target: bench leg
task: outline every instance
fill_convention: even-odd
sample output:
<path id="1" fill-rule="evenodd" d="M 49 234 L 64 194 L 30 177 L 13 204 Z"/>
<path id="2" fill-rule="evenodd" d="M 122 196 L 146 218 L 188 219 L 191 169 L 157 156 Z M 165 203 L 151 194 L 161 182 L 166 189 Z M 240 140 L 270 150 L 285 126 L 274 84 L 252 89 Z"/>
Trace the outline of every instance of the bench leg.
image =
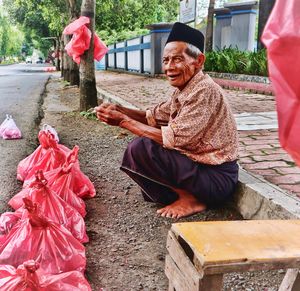
<path id="1" fill-rule="evenodd" d="M 299 269 L 288 269 L 279 288 L 279 291 L 300 291 L 300 280 Z"/>
<path id="2" fill-rule="evenodd" d="M 200 282 L 200 287 L 199 291 L 207 291 L 209 290 L 220 291 L 222 290 L 223 282 L 223 274 L 217 274 L 213 275 L 208 275 L 204 276 Z"/>

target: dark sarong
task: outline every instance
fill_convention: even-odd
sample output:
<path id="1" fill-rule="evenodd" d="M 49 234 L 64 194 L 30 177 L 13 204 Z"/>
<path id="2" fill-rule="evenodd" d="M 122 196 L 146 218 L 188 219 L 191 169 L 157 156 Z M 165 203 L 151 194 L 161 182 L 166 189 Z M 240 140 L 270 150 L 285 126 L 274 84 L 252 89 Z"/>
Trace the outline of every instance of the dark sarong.
<path id="1" fill-rule="evenodd" d="M 142 189 L 142 193 L 145 200 L 165 204 L 169 204 L 177 200 L 178 196 L 171 188 L 176 188 L 185 190 L 194 195 L 201 202 L 210 207 L 218 206 L 231 197 L 238 180 L 238 166 L 236 161 L 224 163 L 220 165 L 211 165 L 201 164 L 193 161 L 186 156 L 179 153 L 178 151 L 166 149 L 152 140 L 147 138 L 135 138 L 128 146 L 124 154 L 123 160 L 120 169 L 129 175 Z"/>

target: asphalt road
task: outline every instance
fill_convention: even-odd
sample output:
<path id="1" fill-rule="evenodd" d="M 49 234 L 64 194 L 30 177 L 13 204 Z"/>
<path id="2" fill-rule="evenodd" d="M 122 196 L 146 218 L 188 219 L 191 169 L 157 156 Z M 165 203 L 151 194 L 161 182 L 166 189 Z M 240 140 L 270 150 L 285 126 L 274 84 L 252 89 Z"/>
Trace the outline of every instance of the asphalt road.
<path id="1" fill-rule="evenodd" d="M 47 80 L 51 74 L 44 72 L 45 65 L 17 64 L 8 66 L 0 66 L 0 124 L 4 121 L 6 114 L 12 115 L 17 125 L 22 132 L 23 138 L 19 140 L 4 140 L 0 138 L 0 213 L 8 210 L 7 201 L 21 189 L 21 183 L 16 181 L 16 171 L 18 162 L 32 152 L 36 145 L 37 127 L 35 122 L 38 118 L 39 101 L 44 90 Z"/>

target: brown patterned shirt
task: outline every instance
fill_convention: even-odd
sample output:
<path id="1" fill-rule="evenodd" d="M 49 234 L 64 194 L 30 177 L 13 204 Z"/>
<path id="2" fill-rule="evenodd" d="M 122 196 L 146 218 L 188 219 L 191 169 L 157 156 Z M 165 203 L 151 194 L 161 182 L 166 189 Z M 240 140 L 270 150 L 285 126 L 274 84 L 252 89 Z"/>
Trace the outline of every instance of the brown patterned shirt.
<path id="1" fill-rule="evenodd" d="M 191 159 L 199 163 L 217 165 L 225 162 L 237 160 L 238 154 L 238 138 L 236 124 L 232 113 L 223 91 L 208 75 L 201 71 L 193 77 L 182 91 L 176 88 L 170 99 L 157 105 L 153 108 L 147 109 L 146 114 L 148 124 L 156 127 L 160 127 L 162 131 L 163 145 L 165 148 L 177 150 Z"/>

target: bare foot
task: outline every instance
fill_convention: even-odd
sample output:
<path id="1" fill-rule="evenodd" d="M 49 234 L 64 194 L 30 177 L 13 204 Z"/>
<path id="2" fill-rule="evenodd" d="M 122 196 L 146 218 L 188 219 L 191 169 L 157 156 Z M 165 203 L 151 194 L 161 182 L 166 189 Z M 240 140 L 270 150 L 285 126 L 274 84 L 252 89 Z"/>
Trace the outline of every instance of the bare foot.
<path id="1" fill-rule="evenodd" d="M 181 196 L 180 195 L 178 200 L 177 200 L 173 203 L 165 207 L 158 210 L 157 209 L 157 213 L 164 217 L 173 218 L 179 218 L 189 216 L 196 213 L 203 211 L 206 209 L 206 205 L 202 203 L 199 202 L 194 196 L 190 194 L 186 194 L 186 195 Z"/>

